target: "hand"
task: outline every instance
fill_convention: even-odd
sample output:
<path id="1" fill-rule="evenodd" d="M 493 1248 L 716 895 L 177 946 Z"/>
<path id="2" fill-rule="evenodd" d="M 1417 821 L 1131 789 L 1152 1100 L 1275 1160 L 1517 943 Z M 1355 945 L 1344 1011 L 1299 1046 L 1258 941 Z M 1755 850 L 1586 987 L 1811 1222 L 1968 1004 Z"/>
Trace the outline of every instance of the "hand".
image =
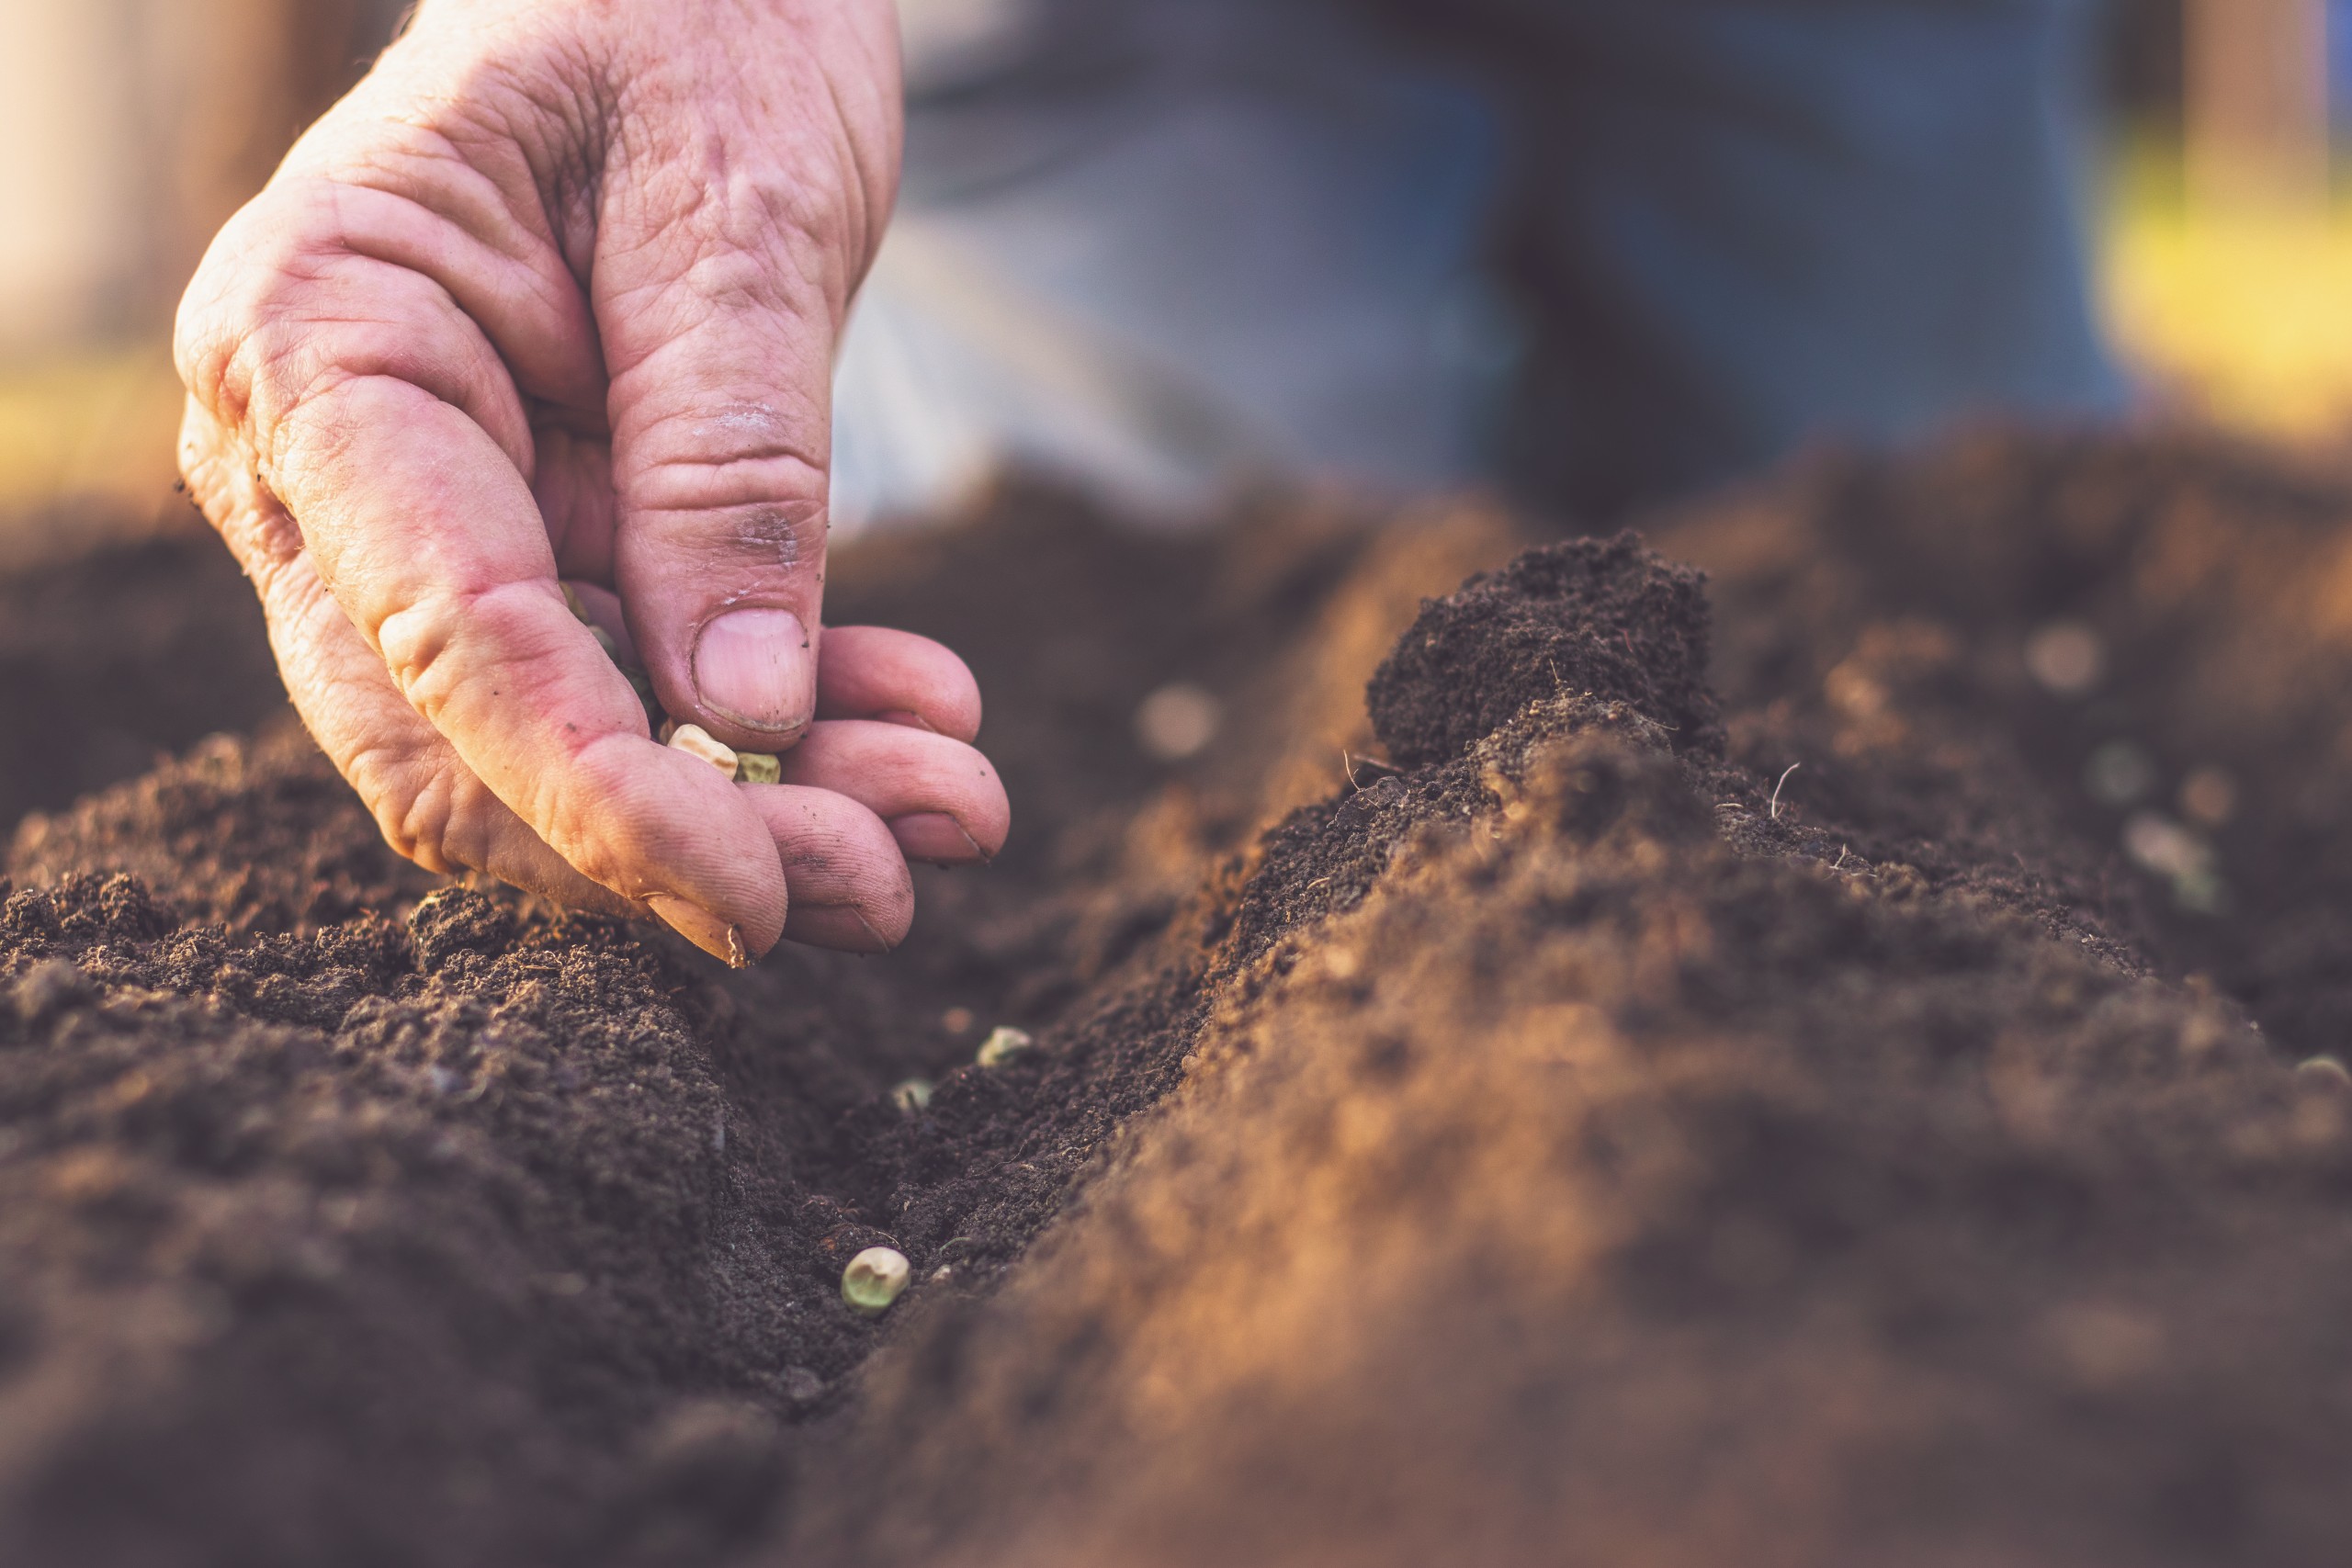
<path id="1" fill-rule="evenodd" d="M 879 628 L 820 628 L 826 552 L 831 361 L 851 298 L 879 242 L 894 194 L 900 133 L 897 45 L 891 0 L 425 0 L 412 28 L 215 242 L 181 309 L 176 357 L 190 393 L 181 457 L 193 493 L 255 582 L 290 697 L 400 852 L 437 872 L 471 867 L 576 906 L 657 915 L 707 951 L 741 964 L 784 937 L 866 952 L 895 944 L 912 919 L 906 857 L 951 863 L 992 856 L 1010 827 L 1001 784 L 975 749 L 980 698 L 962 661 L 933 642 Z M 783 786 L 735 785 L 705 761 L 656 744 L 628 682 L 565 605 L 569 580 L 647 671 L 667 712 L 741 750 L 784 754 Z"/>

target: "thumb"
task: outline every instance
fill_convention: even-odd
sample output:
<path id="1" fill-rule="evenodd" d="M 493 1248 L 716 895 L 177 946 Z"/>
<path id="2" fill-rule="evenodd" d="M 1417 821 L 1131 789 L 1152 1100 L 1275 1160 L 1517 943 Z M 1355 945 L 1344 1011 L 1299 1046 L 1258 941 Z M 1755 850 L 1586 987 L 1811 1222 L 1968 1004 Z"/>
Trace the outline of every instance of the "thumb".
<path id="1" fill-rule="evenodd" d="M 616 580 L 633 636 L 665 708 L 736 747 L 779 752 L 797 743 L 814 717 L 828 522 L 831 361 L 851 292 L 870 252 L 867 199 L 844 197 L 835 220 L 810 220 L 804 193 L 797 218 L 773 185 L 784 177 L 739 158 L 719 158 L 716 167 L 667 166 L 605 212 L 595 303 L 611 373 Z"/>
<path id="2" fill-rule="evenodd" d="M 773 752 L 795 744 L 813 718 L 828 518 L 830 416 L 823 400 L 831 348 L 821 322 L 804 322 L 752 299 L 710 299 L 690 276 L 656 285 L 658 295 L 637 302 L 665 321 L 684 321 L 684 330 L 650 349 L 614 383 L 615 574 L 632 635 L 665 709 L 735 746 Z"/>

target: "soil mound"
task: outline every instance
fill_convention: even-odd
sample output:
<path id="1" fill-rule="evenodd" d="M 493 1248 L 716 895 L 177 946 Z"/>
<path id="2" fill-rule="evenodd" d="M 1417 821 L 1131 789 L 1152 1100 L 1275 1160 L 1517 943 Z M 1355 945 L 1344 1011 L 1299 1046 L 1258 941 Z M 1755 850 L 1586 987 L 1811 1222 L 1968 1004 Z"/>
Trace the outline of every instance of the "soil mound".
<path id="1" fill-rule="evenodd" d="M 1510 553 L 1508 529 L 1468 513 L 1389 526 L 1272 502 L 1193 540 L 1128 535 L 1050 497 L 1015 493 L 946 536 L 848 551 L 833 572 L 837 613 L 924 629 L 972 654 L 991 700 L 990 740 L 1027 830 L 988 876 L 925 877 L 918 940 L 883 962 L 793 954 L 750 976 L 715 975 L 665 938 L 435 883 L 395 863 L 299 735 L 220 742 L 17 832 L 0 952 L 0 1559 L 47 1563 L 1391 1562 L 2328 1562 L 2352 1523 L 2336 1472 L 2352 1431 L 2352 1265 L 2332 1241 L 2352 1179 L 2352 1077 L 2331 1058 L 2352 952 L 2342 720 L 2352 484 L 2199 439 L 1984 437 L 1906 461 L 1838 459 L 1648 531 L 1653 546 L 1711 574 L 1717 712 L 1701 579 L 1623 538 Z M 1216 742 L 1172 764 L 1135 741 L 1137 706 L 1179 682 L 1222 708 Z M 885 1237 L 914 1260 L 916 1285 L 878 1325 L 837 1300 L 845 1257 Z M 985 1069 L 971 1053 L 996 1023 L 1029 1029 L 1035 1047 Z M 2137 795 L 2114 787 L 2120 742 L 2143 754 Z M 1365 761 L 1364 682 L 1389 761 Z"/>
<path id="2" fill-rule="evenodd" d="M 130 776 L 214 732 L 249 730 L 284 705 L 258 607 L 227 553 L 191 522 L 187 532 L 110 546 L 88 556 L 0 577 L 0 834 L 28 811 L 64 807 L 82 795 Z"/>
<path id="3" fill-rule="evenodd" d="M 1447 599 L 1430 601 L 1372 681 L 1368 700 L 1374 730 L 1395 761 L 1407 768 L 1456 758 L 1533 702 L 1562 691 L 1627 703 L 1680 738 L 1679 744 L 1702 752 L 1721 748 L 1715 698 L 1707 682 L 1709 628 L 1702 575 L 1668 564 L 1626 533 L 1608 541 L 1577 540 L 1526 552 L 1501 571 L 1477 576 Z"/>

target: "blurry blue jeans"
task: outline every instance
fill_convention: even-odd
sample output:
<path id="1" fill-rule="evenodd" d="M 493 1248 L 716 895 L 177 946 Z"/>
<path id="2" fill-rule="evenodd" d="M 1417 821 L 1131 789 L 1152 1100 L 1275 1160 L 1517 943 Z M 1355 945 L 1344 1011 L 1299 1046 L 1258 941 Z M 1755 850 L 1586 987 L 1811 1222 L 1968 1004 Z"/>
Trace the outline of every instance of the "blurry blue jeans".
<path id="1" fill-rule="evenodd" d="M 1393 492 L 1496 481 L 1547 504 L 1597 517 L 1747 471 L 1815 434 L 1900 440 L 1971 412 L 2100 412 L 2124 395 L 2095 328 L 2087 282 L 2085 192 L 2094 126 L 2093 0 L 1387 0 L 1383 16 L 1358 0 L 902 0 L 910 69 L 907 177 L 899 217 L 855 313 L 839 369 L 835 510 L 845 521 L 931 510 L 1010 461 L 1057 470 L 1147 512 L 1182 516 L 1271 473 Z"/>

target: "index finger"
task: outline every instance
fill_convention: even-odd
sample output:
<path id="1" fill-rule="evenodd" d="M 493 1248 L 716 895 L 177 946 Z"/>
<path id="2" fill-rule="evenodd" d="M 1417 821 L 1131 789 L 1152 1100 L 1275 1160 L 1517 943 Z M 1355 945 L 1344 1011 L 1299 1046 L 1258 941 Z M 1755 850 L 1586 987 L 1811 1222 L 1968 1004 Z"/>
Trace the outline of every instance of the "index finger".
<path id="1" fill-rule="evenodd" d="M 268 478 L 295 519 L 334 599 L 382 659 L 397 688 L 492 793 L 585 876 L 685 929 L 698 911 L 749 953 L 763 953 L 780 938 L 787 911 L 784 874 L 763 821 L 716 769 L 653 743 L 634 692 L 563 603 L 546 529 L 523 476 L 490 434 L 456 407 L 395 377 L 355 375 L 293 400 L 275 417 Z M 714 947 L 712 927 L 686 933 Z M 692 907 L 681 920 L 673 900 Z"/>

